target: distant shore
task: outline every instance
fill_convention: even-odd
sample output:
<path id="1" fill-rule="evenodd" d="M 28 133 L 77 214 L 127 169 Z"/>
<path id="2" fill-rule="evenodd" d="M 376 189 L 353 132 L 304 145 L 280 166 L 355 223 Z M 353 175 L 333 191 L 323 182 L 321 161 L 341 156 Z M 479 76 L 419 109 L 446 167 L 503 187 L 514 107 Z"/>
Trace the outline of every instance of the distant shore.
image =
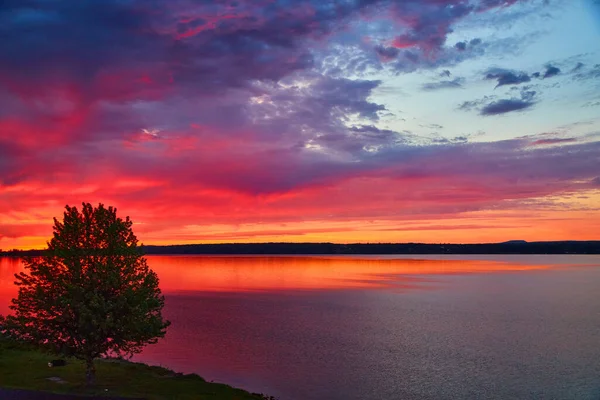
<path id="1" fill-rule="evenodd" d="M 402 254 L 453 254 L 457 255 L 480 254 L 600 254 L 600 241 L 564 241 L 530 242 L 518 240 L 501 243 L 462 244 L 391 243 L 359 243 L 347 244 L 325 243 L 236 243 L 214 244 L 192 244 L 159 246 L 153 245 L 141 246 L 142 251 L 148 255 L 316 255 L 337 255 Z M 12 250 L 0 252 L 0 256 L 36 256 L 43 255 L 44 250 Z"/>

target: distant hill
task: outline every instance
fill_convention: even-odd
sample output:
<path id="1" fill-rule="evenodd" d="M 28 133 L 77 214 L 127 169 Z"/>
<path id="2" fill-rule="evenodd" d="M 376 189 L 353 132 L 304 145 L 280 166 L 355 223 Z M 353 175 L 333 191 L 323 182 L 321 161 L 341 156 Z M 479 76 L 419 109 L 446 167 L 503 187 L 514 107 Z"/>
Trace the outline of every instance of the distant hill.
<path id="1" fill-rule="evenodd" d="M 202 244 L 159 246 L 150 245 L 142 247 L 143 252 L 148 255 L 173 254 L 203 254 L 226 255 L 259 255 L 263 254 L 278 255 L 288 255 L 365 254 L 506 254 L 600 254 L 600 241 L 565 241 L 543 242 L 527 242 L 523 240 L 512 240 L 504 243 L 470 244 L 434 244 L 412 243 L 376 243 L 366 244 L 362 243 L 348 244 L 320 243 L 257 243 L 243 244 L 239 243 L 221 244 Z M 43 250 L 34 250 L 30 251 L 16 251 L 0 252 L 0 255 L 9 256 L 35 256 L 43 254 Z"/>

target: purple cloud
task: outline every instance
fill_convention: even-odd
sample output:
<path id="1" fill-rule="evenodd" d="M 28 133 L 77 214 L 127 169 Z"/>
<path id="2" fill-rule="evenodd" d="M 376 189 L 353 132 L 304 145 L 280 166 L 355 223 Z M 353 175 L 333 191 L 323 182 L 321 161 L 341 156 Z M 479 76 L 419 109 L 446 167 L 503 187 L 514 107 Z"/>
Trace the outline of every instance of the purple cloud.
<path id="1" fill-rule="evenodd" d="M 467 42 L 458 42 L 455 44 L 455 48 L 460 51 L 462 51 L 466 50 L 467 46 Z"/>
<path id="2" fill-rule="evenodd" d="M 528 74 L 500 68 L 490 68 L 486 74 L 485 79 L 490 80 L 496 80 L 497 82 L 496 88 L 501 86 L 508 85 L 517 85 L 523 83 L 529 82 L 531 79 Z"/>
<path id="3" fill-rule="evenodd" d="M 569 138 L 544 138 L 533 141 L 531 144 L 535 146 L 540 145 L 553 145 L 560 144 L 573 143 L 578 141 L 578 139 L 573 137 Z"/>
<path id="4" fill-rule="evenodd" d="M 392 47 L 386 47 L 379 45 L 375 47 L 376 54 L 377 53 L 383 61 L 390 61 L 396 58 L 400 52 L 398 48 Z"/>
<path id="5" fill-rule="evenodd" d="M 485 116 L 498 115 L 527 109 L 533 106 L 537 101 L 536 97 L 538 92 L 527 89 L 530 87 L 525 87 L 520 90 L 520 98 L 515 97 L 508 99 L 498 99 L 498 96 L 486 96 L 480 99 L 469 101 L 465 101 L 458 106 L 458 109 L 464 111 L 479 110 L 480 115 Z"/>
<path id="6" fill-rule="evenodd" d="M 456 79 L 434 82 L 426 83 L 422 85 L 422 89 L 426 91 L 434 91 L 444 89 L 451 89 L 462 88 L 465 81 L 465 79 L 461 77 L 454 78 Z"/>
<path id="7" fill-rule="evenodd" d="M 480 114 L 486 116 L 504 114 L 510 112 L 523 110 L 529 108 L 533 106 L 533 102 L 523 100 L 519 99 L 503 99 L 491 103 L 487 105 L 482 108 Z"/>
<path id="8" fill-rule="evenodd" d="M 546 67 L 546 71 L 544 73 L 543 77 L 544 79 L 552 77 L 558 75 L 561 71 L 559 68 L 551 65 L 547 65 Z"/>

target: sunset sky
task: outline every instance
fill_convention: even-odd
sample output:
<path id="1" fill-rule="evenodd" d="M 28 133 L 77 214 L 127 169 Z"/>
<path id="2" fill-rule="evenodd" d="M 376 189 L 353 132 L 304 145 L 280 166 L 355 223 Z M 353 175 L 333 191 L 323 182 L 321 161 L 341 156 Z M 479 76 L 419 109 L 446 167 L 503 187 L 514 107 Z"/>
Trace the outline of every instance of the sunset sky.
<path id="1" fill-rule="evenodd" d="M 290 241 L 375 242 L 494 242 L 514 239 L 537 240 L 600 240 L 600 0 L 107 0 L 97 1 L 7 0 L 0 5 L 0 248 L 42 248 L 52 233 L 52 218 L 62 216 L 64 206 L 90 202 L 116 206 L 122 216 L 131 216 L 136 234 L 145 244 Z"/>

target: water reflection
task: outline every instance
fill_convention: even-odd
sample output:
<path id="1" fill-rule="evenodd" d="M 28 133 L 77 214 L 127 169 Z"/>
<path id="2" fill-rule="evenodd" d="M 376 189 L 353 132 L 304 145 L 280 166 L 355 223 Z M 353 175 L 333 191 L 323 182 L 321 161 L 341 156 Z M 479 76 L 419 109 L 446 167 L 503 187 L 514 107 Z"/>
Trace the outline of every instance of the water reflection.
<path id="1" fill-rule="evenodd" d="M 10 299 L 14 298 L 18 292 L 17 288 L 14 284 L 14 275 L 24 270 L 21 262 L 18 258 L 0 257 L 0 315 L 6 314 L 9 310 Z"/>
<path id="2" fill-rule="evenodd" d="M 148 256 L 149 265 L 158 273 L 166 296 L 165 315 L 172 323 L 165 338 L 138 355 L 135 360 L 162 365 L 179 371 L 198 373 L 206 378 L 274 395 L 282 400 L 447 399 L 599 399 L 600 356 L 600 298 L 596 292 L 600 279 L 599 256 L 495 256 L 485 259 L 442 258 L 435 256 L 409 260 L 384 257 L 258 257 Z M 0 258 L 0 313 L 5 312 L 10 298 L 17 294 L 12 275 L 23 268 L 18 260 Z"/>
<path id="3" fill-rule="evenodd" d="M 135 359 L 148 363 L 165 365 L 182 372 L 196 372 L 208 379 L 271 394 L 283 400 L 353 400 L 376 399 L 433 400 L 478 399 L 500 400 L 509 399 L 599 399 L 600 349 L 597 345 L 600 332 L 600 298 L 597 294 L 600 268 L 552 268 L 552 272 L 522 271 L 515 273 L 457 273 L 508 270 L 483 264 L 471 268 L 435 263 L 428 272 L 437 274 L 435 290 L 404 290 L 399 294 L 384 288 L 387 281 L 373 280 L 369 272 L 358 269 L 357 277 L 369 277 L 347 291 L 335 284 L 335 290 L 281 290 L 279 283 L 275 289 L 256 292 L 188 291 L 167 291 L 165 314 L 173 323 L 166 337 L 156 345 L 150 346 Z M 435 278 L 431 275 L 414 275 L 416 264 L 393 263 L 388 268 L 376 262 L 378 274 L 401 273 L 400 281 L 407 278 Z M 527 265 L 508 269 L 531 269 Z M 431 287 L 420 282 L 415 287 Z"/>
<path id="4" fill-rule="evenodd" d="M 544 265 L 534 265 L 497 261 L 477 260 L 465 262 L 461 260 L 393 259 L 385 259 L 362 257 L 283 257 L 279 256 L 263 257 L 154 256 L 149 256 L 148 263 L 160 275 L 161 287 L 164 292 L 190 291 L 221 291 L 234 292 L 320 289 L 385 288 L 392 287 L 408 288 L 415 287 L 422 279 L 416 275 L 429 275 L 486 272 L 518 271 L 548 268 Z"/>
<path id="5" fill-rule="evenodd" d="M 147 256 L 149 265 L 159 275 L 161 288 L 164 293 L 183 292 L 239 292 L 348 289 L 376 289 L 380 288 L 399 289 L 423 288 L 428 279 L 424 276 L 429 275 L 519 271 L 543 269 L 548 268 L 545 264 L 521 262 L 511 262 L 495 260 L 423 259 L 392 259 L 375 257 L 313 256 Z M 17 289 L 14 285 L 14 274 L 24 270 L 20 259 L 0 257 L 0 314 L 8 312 L 9 301 L 17 294 Z"/>

